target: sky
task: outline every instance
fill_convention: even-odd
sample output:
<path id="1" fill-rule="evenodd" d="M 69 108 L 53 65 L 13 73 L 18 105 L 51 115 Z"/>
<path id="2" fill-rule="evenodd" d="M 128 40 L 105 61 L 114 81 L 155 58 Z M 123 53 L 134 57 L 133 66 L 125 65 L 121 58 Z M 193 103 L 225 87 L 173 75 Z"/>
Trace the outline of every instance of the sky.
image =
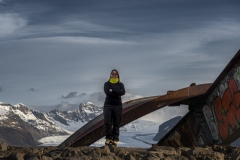
<path id="1" fill-rule="evenodd" d="M 83 102 L 90 101 L 102 106 L 104 100 L 103 85 L 108 79 L 112 69 L 118 69 L 120 76 L 120 80 L 124 84 L 127 94 L 123 100 L 166 94 L 168 90 L 175 90 L 187 87 L 193 82 L 197 84 L 212 83 L 240 48 L 240 0 L 229 1 L 225 0 L 201 0 L 196 1 L 188 0 L 123 0 L 119 1 L 103 0 L 73 0 L 69 1 L 63 0 L 0 0 L 0 102 L 13 104 L 22 103 L 32 109 L 47 110 L 54 108 L 65 109 L 73 108 Z"/>

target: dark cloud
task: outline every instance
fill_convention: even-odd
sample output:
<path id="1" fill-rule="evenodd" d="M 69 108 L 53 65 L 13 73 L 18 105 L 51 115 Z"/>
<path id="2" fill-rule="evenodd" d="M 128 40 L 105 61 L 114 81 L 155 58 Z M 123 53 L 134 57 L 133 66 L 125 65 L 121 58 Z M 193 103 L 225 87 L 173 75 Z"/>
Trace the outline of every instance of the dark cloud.
<path id="1" fill-rule="evenodd" d="M 77 92 L 71 92 L 66 96 L 61 95 L 63 96 L 60 96 L 64 99 L 75 98 L 77 97 Z"/>
<path id="2" fill-rule="evenodd" d="M 205 22 L 205 15 L 209 19 L 216 20 L 219 16 L 223 19 L 230 17 L 236 17 L 236 12 L 240 14 L 238 6 L 240 3 L 236 1 L 227 2 L 222 0 L 218 1 L 203 1 L 195 2 L 187 0 L 179 2 L 180 1 L 167 1 L 163 0 L 157 1 L 138 1 L 134 0 L 128 1 L 98 1 L 90 2 L 86 1 L 80 2 L 72 1 L 54 0 L 50 1 L 26 0 L 16 5 L 17 1 L 8 2 L 9 6 L 5 6 L 2 11 L 3 12 L 13 11 L 23 17 L 27 17 L 28 25 L 21 30 L 25 34 L 18 35 L 14 34 L 12 38 L 31 38 L 38 37 L 75 36 L 94 37 L 113 39 L 118 39 L 141 38 L 147 34 L 151 34 L 171 32 L 176 30 L 185 30 L 194 27 L 204 26 L 205 25 L 199 22 Z"/>
<path id="3" fill-rule="evenodd" d="M 34 88 L 30 88 L 28 91 L 34 92 L 39 91 Z"/>

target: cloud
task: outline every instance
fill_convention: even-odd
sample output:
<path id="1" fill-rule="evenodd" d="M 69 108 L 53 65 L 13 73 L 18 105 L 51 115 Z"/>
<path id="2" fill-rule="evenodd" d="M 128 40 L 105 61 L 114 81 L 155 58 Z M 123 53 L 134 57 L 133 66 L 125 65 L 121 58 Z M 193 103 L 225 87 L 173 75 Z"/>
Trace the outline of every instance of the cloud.
<path id="1" fill-rule="evenodd" d="M 88 94 L 86 93 L 82 93 L 78 95 L 76 94 L 79 92 L 76 91 L 72 91 L 74 92 L 70 92 L 68 95 L 64 96 L 62 94 L 61 98 L 64 99 L 78 98 L 84 97 Z"/>
<path id="2" fill-rule="evenodd" d="M 53 108 L 61 111 L 71 111 L 75 110 L 79 108 L 79 104 L 71 104 L 67 102 L 62 102 L 55 107 L 57 108 Z"/>
<path id="3" fill-rule="evenodd" d="M 86 93 L 82 93 L 78 96 L 81 97 L 86 96 L 88 94 Z"/>
<path id="4" fill-rule="evenodd" d="M 0 38 L 11 34 L 23 27 L 26 26 L 27 23 L 25 19 L 21 18 L 19 15 L 15 14 L 5 13 L 7 14 L 0 14 Z M 0 1 L 3 2 L 5 1 Z"/>
<path id="5" fill-rule="evenodd" d="M 129 93 L 125 93 L 124 97 L 123 95 L 122 97 L 122 101 L 123 103 L 134 99 L 143 98 L 143 96 L 139 95 L 134 95 Z"/>
<path id="6" fill-rule="evenodd" d="M 63 108 L 66 104 L 73 104 L 73 106 L 77 107 L 80 103 L 84 103 L 91 102 L 98 106 L 102 107 L 105 99 L 105 94 L 102 92 L 95 92 L 90 94 L 84 93 L 78 94 L 78 92 L 74 91 L 76 92 L 70 92 L 68 95 L 64 96 L 62 94 L 61 99 L 64 99 L 64 102 L 59 103 L 61 104 L 59 108 Z M 71 107 L 73 108 L 75 107 Z M 62 105 L 63 104 L 65 105 Z M 77 106 L 76 105 L 77 103 Z"/>
<path id="7" fill-rule="evenodd" d="M 66 96 L 61 95 L 63 96 L 60 96 L 64 99 L 75 98 L 77 97 L 77 92 L 71 92 Z"/>
<path id="8" fill-rule="evenodd" d="M 32 92 L 39 91 L 34 88 L 29 88 L 31 89 L 27 90 Z"/>
<path id="9" fill-rule="evenodd" d="M 57 105 L 28 105 L 27 107 L 30 109 L 42 112 L 47 113 L 51 111 L 52 110 L 57 109 L 56 106 Z"/>

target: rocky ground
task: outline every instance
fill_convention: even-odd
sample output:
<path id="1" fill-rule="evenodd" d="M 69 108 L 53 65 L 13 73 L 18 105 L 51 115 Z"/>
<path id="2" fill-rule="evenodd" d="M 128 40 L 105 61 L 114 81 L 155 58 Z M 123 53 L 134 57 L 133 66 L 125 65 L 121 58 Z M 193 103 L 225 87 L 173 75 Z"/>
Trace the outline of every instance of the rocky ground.
<path id="1" fill-rule="evenodd" d="M 161 159 L 168 160 L 215 160 L 233 160 L 240 159 L 240 149 L 235 147 L 230 146 L 226 147 L 215 145 L 211 147 L 198 147 L 188 148 L 184 147 L 176 148 L 160 146 L 155 146 L 148 149 L 138 148 L 121 148 L 113 146 L 93 147 L 81 147 L 73 148 L 69 147 L 64 149 L 59 149 L 56 147 L 19 147 L 9 146 L 4 143 L 0 145 L 0 159 L 7 160 L 80 160 L 123 160 L 157 160 Z"/>

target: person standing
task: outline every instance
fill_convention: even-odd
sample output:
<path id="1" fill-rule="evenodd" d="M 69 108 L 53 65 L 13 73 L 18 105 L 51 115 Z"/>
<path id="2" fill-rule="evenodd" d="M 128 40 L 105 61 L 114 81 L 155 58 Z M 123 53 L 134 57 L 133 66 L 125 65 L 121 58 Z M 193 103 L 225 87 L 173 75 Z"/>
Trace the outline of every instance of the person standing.
<path id="1" fill-rule="evenodd" d="M 105 131 L 106 139 L 105 144 L 107 145 L 112 144 L 116 146 L 119 140 L 119 126 L 121 121 L 122 107 L 122 102 L 121 95 L 122 97 L 125 93 L 125 91 L 124 84 L 120 82 L 120 79 L 119 72 L 115 69 L 114 68 L 111 72 L 109 80 L 104 84 L 104 91 L 106 95 L 106 96 L 104 104 L 104 109 L 103 111 L 104 115 L 104 119 Z"/>

